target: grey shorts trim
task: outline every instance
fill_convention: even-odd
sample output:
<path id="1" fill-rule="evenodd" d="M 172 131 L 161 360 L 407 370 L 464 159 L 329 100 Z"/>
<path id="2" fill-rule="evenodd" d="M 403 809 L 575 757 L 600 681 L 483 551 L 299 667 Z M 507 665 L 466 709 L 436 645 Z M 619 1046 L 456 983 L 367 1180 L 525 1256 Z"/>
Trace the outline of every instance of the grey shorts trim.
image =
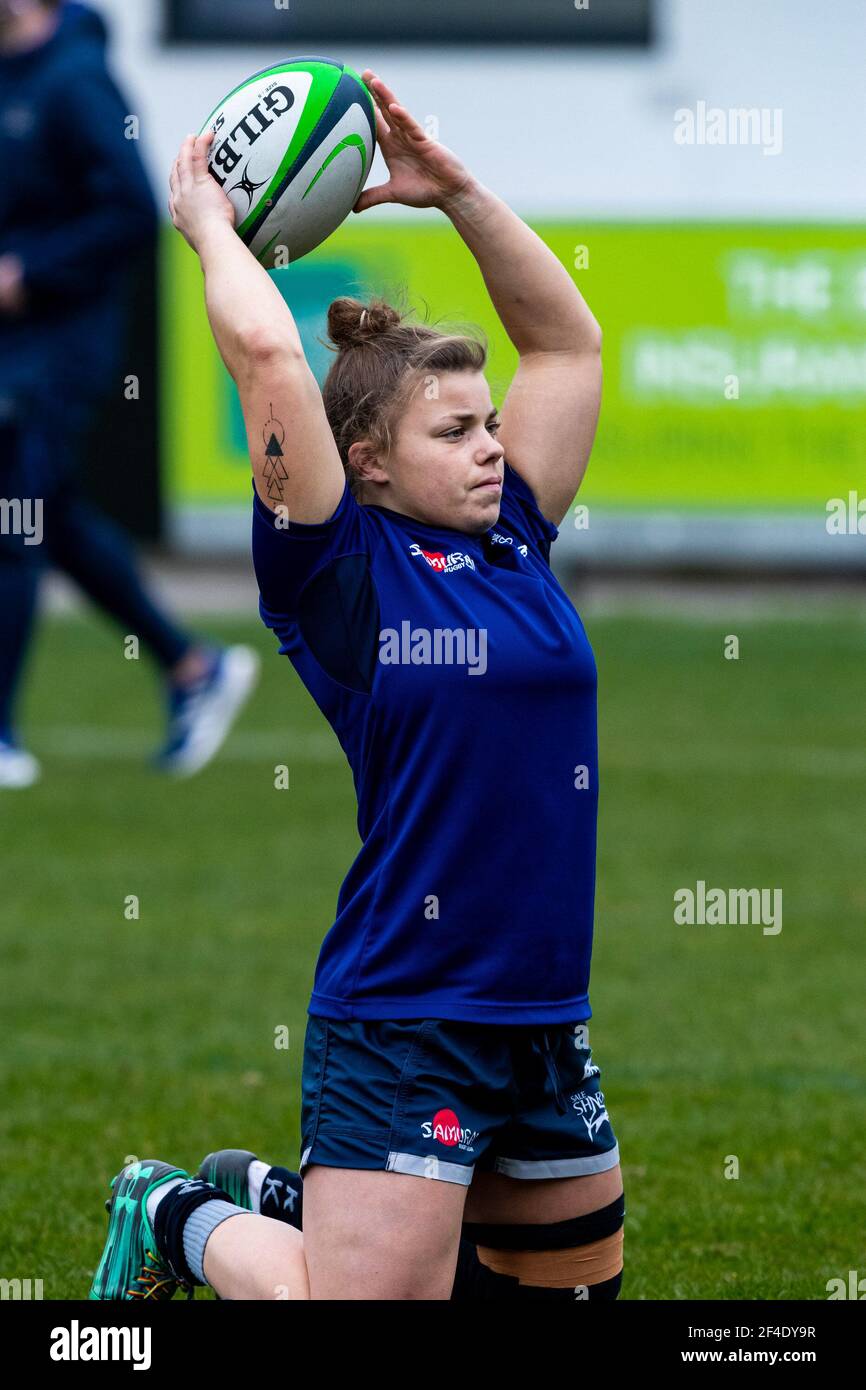
<path id="1" fill-rule="evenodd" d="M 616 1166 L 620 1160 L 618 1143 L 613 1148 L 606 1152 L 581 1158 L 554 1160 L 527 1160 L 498 1157 L 494 1160 L 494 1171 L 513 1178 L 524 1179 L 539 1179 L 562 1178 L 586 1175 L 606 1171 Z"/>
<path id="2" fill-rule="evenodd" d="M 434 1155 L 422 1156 L 391 1151 L 388 1156 L 386 1170 L 409 1174 L 468 1186 L 472 1180 L 473 1168 L 468 1165 L 463 1165 L 446 1162 Z"/>

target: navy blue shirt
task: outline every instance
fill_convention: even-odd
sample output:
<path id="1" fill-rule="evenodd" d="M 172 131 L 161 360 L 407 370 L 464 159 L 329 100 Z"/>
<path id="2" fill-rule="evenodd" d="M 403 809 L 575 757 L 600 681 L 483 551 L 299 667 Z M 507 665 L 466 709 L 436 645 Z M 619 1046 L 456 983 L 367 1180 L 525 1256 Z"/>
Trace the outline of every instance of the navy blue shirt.
<path id="1" fill-rule="evenodd" d="M 340 890 L 335 919 L 320 952 L 309 1011 L 324 1017 L 350 1019 L 443 1018 L 479 1022 L 532 1024 L 586 1019 L 593 919 L 598 788 L 595 660 L 580 618 L 550 569 L 549 550 L 558 529 L 543 517 L 526 482 L 507 465 L 500 519 L 480 536 L 429 526 L 385 508 L 358 504 L 347 487 L 332 519 L 321 525 L 280 524 L 280 519 L 255 496 L 252 552 L 261 595 L 260 612 L 340 740 L 354 775 L 362 846 Z"/>

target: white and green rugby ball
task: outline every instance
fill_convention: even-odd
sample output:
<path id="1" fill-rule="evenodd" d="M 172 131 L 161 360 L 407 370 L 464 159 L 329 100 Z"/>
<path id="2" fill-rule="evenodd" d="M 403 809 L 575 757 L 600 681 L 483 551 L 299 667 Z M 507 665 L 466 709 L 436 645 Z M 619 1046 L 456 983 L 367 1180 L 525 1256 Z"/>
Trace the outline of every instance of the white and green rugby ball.
<path id="1" fill-rule="evenodd" d="M 211 113 L 199 134 L 212 127 L 216 134 L 209 151 L 209 170 L 226 192 L 235 210 L 237 232 L 263 266 L 270 269 L 298 260 L 323 242 L 348 216 L 368 177 L 376 147 L 374 101 L 359 75 L 342 63 L 319 57 L 292 59 L 254 74 L 231 92 Z"/>

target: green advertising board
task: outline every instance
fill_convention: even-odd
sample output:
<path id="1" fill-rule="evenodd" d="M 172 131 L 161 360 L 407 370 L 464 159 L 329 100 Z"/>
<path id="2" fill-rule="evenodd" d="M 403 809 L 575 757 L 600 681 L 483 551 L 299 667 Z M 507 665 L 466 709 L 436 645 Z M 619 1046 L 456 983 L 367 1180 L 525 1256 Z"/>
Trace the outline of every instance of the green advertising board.
<path id="1" fill-rule="evenodd" d="M 535 228 L 571 272 L 604 329 L 604 395 L 597 443 L 580 500 L 610 509 L 823 510 L 829 496 L 843 496 L 866 477 L 866 238 L 854 227 L 539 223 Z M 517 357 L 494 314 L 475 262 L 449 224 L 420 218 L 414 221 L 350 219 L 321 249 L 293 266 L 271 273 L 295 315 L 313 369 L 321 381 L 331 356 L 324 344 L 326 305 L 340 293 L 403 295 L 433 322 L 478 324 L 488 336 L 493 399 L 501 403 Z M 237 393 L 214 347 L 205 312 L 201 271 L 196 256 L 169 226 L 163 249 L 162 414 L 168 505 L 179 509 L 248 505 L 249 465 Z"/>

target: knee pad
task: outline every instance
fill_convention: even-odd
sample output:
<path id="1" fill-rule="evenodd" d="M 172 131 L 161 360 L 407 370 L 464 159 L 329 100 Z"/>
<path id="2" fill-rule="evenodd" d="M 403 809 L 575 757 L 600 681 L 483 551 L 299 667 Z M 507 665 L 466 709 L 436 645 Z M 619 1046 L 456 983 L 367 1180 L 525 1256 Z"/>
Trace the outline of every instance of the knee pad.
<path id="1" fill-rule="evenodd" d="M 454 1297 L 516 1298 L 529 1301 L 585 1301 L 616 1300 L 621 1287 L 623 1259 L 624 1194 L 606 1206 L 572 1219 L 556 1223 L 507 1225 L 501 1224 L 465 1223 Z M 458 1292 L 462 1272 L 465 1289 L 474 1288 L 475 1292 Z M 464 1245 L 475 1248 L 475 1261 Z"/>

